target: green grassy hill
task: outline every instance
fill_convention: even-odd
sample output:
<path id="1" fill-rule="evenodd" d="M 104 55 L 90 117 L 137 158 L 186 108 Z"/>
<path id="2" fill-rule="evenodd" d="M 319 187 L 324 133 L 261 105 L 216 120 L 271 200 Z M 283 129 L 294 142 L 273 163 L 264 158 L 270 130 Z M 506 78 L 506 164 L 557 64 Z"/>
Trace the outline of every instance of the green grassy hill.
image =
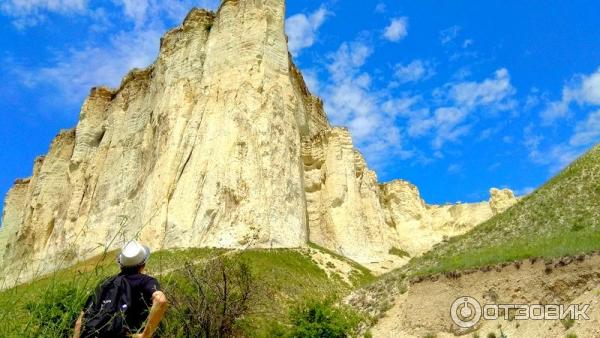
<path id="1" fill-rule="evenodd" d="M 251 250 L 234 252 L 218 249 L 191 249 L 187 250 L 163 251 L 154 253 L 147 267 L 147 272 L 159 279 L 163 288 L 171 291 L 181 280 L 183 267 L 191 265 L 201 267 L 208 261 L 220 256 L 228 256 L 231 260 L 247 263 L 257 287 L 257 293 L 249 313 L 237 324 L 246 337 L 264 337 L 272 335 L 272 327 L 284 327 L 289 324 L 288 316 L 290 309 L 309 301 L 329 300 L 336 301 L 356 287 L 372 282 L 374 278 L 366 269 L 350 261 L 331 256 L 326 251 L 318 251 L 333 258 L 329 266 L 337 264 L 350 264 L 353 268 L 351 275 L 345 279 L 330 271 L 329 274 L 316 263 L 306 249 L 300 250 Z M 70 335 L 73 323 L 88 295 L 101 280 L 118 272 L 115 262 L 116 252 L 109 252 L 105 254 L 54 274 L 14 288 L 0 292 L 0 337 L 61 337 Z M 173 317 L 166 317 L 166 325 L 177 326 L 180 319 Z M 311 250 L 320 250 L 313 246 Z"/>

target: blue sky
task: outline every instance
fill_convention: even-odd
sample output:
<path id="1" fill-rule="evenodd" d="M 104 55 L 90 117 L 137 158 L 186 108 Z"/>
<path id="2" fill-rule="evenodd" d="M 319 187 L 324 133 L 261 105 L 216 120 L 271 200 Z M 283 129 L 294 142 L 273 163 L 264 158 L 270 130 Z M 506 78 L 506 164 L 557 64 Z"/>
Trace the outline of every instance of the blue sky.
<path id="1" fill-rule="evenodd" d="M 487 200 L 489 187 L 508 187 L 523 195 L 543 183 L 583 152 L 600 141 L 600 8 L 598 0 L 560 0 L 548 2 L 514 0 L 494 1 L 439 0 L 401 1 L 333 1 L 288 1 L 287 29 L 295 61 L 303 71 L 311 89 L 325 100 L 328 115 L 334 124 L 348 126 L 353 133 L 356 144 L 383 181 L 401 178 L 415 183 L 428 203 Z M 92 86 L 103 84 L 116 86 L 130 68 L 148 66 L 156 56 L 160 37 L 166 30 L 177 25 L 192 6 L 215 8 L 219 1 L 127 0 L 90 1 L 84 0 L 4 0 L 0 7 L 0 196 L 4 196 L 15 179 L 30 176 L 34 158 L 46 152 L 51 140 L 60 129 L 73 127 L 76 123 L 80 106 Z"/>

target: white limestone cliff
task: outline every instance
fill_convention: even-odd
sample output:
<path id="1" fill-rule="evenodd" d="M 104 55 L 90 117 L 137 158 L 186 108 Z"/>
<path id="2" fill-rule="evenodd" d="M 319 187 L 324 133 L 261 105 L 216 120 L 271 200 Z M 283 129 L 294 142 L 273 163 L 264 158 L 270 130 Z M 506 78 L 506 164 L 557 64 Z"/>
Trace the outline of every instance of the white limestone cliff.
<path id="1" fill-rule="evenodd" d="M 6 197 L 0 235 L 0 267 L 7 282 L 23 281 L 94 255 L 107 248 L 115 248 L 134 236 L 156 249 L 181 247 L 269 248 L 300 247 L 311 241 L 380 271 L 402 264 L 407 259 L 389 254 L 392 248 L 404 249 L 412 255 L 422 252 L 446 236 L 462 233 L 514 203 L 514 196 L 508 192 L 492 192 L 492 203 L 448 206 L 426 206 L 415 187 L 401 180 L 381 185 L 353 144 L 348 130 L 330 127 L 321 100 L 310 93 L 288 52 L 284 28 L 285 0 L 224 0 L 216 13 L 196 9 L 191 11 L 181 26 L 168 32 L 162 39 L 158 59 L 148 69 L 131 71 L 123 80 L 119 89 L 94 88 L 83 105 L 76 128 L 61 132 L 53 142 L 47 155 L 35 161 L 32 178 L 17 181 Z"/>

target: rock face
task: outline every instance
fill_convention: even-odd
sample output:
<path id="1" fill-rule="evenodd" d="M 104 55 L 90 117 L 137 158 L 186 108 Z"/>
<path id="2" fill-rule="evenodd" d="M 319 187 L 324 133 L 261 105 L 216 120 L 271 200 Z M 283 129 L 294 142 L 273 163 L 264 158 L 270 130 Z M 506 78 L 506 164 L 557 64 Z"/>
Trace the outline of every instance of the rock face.
<path id="1" fill-rule="evenodd" d="M 511 192 L 492 192 L 492 203 L 449 206 L 426 206 L 414 186 L 400 180 L 380 186 L 374 172 L 368 169 L 362 155 L 353 147 L 350 134 L 344 129 L 330 127 L 321 100 L 310 93 L 288 52 L 284 28 L 285 0 L 224 0 L 216 13 L 196 9 L 191 11 L 181 26 L 167 33 L 162 39 L 158 59 L 148 69 L 131 71 L 123 80 L 118 89 L 94 88 L 83 105 L 77 127 L 60 133 L 53 142 L 47 155 L 36 160 L 31 179 L 17 181 L 7 196 L 0 236 L 0 257 L 7 281 L 24 280 L 120 245 L 135 236 L 155 249 L 182 247 L 268 248 L 303 246 L 311 241 L 372 267 L 381 269 L 399 265 L 407 259 L 388 254 L 395 247 L 417 255 L 447 235 L 460 234 L 515 202 Z"/>
<path id="2" fill-rule="evenodd" d="M 397 180 L 383 186 L 383 195 L 387 203 L 387 210 L 398 234 L 398 247 L 402 248 L 413 256 L 422 254 L 436 244 L 447 238 L 463 234 L 477 225 L 504 211 L 517 202 L 513 192 L 507 189 L 502 190 L 490 189 L 490 201 L 470 204 L 428 205 L 422 200 L 416 187 L 408 182 Z"/>

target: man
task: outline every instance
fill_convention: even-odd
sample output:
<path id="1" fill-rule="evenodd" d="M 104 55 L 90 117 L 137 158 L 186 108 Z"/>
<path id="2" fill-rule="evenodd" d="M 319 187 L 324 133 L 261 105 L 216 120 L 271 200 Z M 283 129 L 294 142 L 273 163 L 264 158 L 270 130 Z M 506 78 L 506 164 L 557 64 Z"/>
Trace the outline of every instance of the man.
<path id="1" fill-rule="evenodd" d="M 150 256 L 150 251 L 148 247 L 142 245 L 136 241 L 131 241 L 125 245 L 117 259 L 121 269 L 120 275 L 113 278 L 124 277 L 119 280 L 125 280 L 129 286 L 131 299 L 123 308 L 127 308 L 125 320 L 125 331 L 131 336 L 135 338 L 148 338 L 152 337 L 164 315 L 167 307 L 167 300 L 165 295 L 160 289 L 160 285 L 156 279 L 145 274 L 143 274 L 145 266 Z M 82 326 L 86 332 L 85 319 L 86 311 L 92 308 L 94 303 L 94 296 L 91 296 L 88 300 L 76 323 L 74 331 L 74 338 L 87 337 L 96 337 L 95 333 L 82 332 Z"/>

